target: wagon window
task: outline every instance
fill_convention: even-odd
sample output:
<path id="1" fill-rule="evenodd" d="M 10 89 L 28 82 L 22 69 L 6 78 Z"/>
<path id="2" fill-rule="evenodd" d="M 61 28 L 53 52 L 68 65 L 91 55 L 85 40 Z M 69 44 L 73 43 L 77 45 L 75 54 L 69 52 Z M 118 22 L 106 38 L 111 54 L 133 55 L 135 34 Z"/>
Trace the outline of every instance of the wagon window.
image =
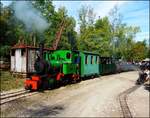
<path id="1" fill-rule="evenodd" d="M 106 60 L 106 64 L 109 64 L 109 60 L 107 58 Z"/>
<path id="2" fill-rule="evenodd" d="M 14 56 L 15 56 L 15 49 L 12 49 L 11 51 L 11 55 Z"/>
<path id="3" fill-rule="evenodd" d="M 96 56 L 96 60 L 95 63 L 98 64 L 99 64 L 99 58 L 100 57 Z"/>
<path id="4" fill-rule="evenodd" d="M 110 64 L 112 64 L 112 60 L 110 58 Z"/>
<path id="5" fill-rule="evenodd" d="M 108 64 L 110 64 L 110 59 L 108 59 Z"/>
<path id="6" fill-rule="evenodd" d="M 99 63 L 102 63 L 102 59 L 100 57 L 99 59 Z"/>
<path id="7" fill-rule="evenodd" d="M 103 64 L 106 64 L 106 59 L 104 59 L 103 62 Z"/>
<path id="8" fill-rule="evenodd" d="M 107 62 L 104 63 L 108 64 L 108 59 L 104 60 Z"/>
<path id="9" fill-rule="evenodd" d="M 94 64 L 94 56 L 91 56 L 91 64 Z"/>
<path id="10" fill-rule="evenodd" d="M 85 59 L 85 64 L 88 64 L 88 56 L 86 54 Z"/>
<path id="11" fill-rule="evenodd" d="M 111 64 L 111 60 L 109 58 L 109 64 Z"/>
<path id="12" fill-rule="evenodd" d="M 99 64 L 99 57 L 97 55 L 96 59 L 97 57 L 96 63 Z"/>

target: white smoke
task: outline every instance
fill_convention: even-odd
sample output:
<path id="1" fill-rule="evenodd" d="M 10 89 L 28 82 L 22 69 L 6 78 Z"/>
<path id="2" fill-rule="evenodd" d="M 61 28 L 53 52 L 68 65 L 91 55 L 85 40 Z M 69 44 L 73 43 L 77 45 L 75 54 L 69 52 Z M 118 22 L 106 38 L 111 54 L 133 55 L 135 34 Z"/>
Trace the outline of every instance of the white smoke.
<path id="1" fill-rule="evenodd" d="M 47 21 L 37 9 L 35 9 L 31 3 L 32 2 L 26 1 L 16 1 L 13 8 L 14 8 L 15 16 L 24 23 L 28 31 L 35 31 L 35 30 L 39 32 L 40 33 L 41 33 L 48 28 L 49 24 L 48 25 Z"/>

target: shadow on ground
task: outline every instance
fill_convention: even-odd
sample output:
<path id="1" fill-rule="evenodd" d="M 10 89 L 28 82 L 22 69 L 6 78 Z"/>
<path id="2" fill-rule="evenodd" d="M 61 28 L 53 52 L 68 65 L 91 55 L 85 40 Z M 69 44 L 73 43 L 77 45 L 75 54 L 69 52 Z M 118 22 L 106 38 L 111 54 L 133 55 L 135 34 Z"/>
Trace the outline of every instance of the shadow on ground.
<path id="1" fill-rule="evenodd" d="M 61 112 L 63 109 L 64 111 L 64 107 L 62 105 L 52 106 L 47 106 L 39 105 L 38 108 L 33 109 L 29 109 L 26 111 L 26 115 L 27 113 L 30 117 L 34 117 L 37 116 L 35 117 L 46 116 L 55 116 Z"/>
<path id="2" fill-rule="evenodd" d="M 145 87 L 144 88 L 150 92 L 150 84 L 146 84 L 144 85 Z"/>

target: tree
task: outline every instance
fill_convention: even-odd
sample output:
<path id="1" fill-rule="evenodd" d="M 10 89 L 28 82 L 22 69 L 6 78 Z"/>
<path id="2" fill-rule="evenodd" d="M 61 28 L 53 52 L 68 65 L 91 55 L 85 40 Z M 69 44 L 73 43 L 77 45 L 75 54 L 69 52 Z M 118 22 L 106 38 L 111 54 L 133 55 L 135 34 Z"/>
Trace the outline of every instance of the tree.
<path id="1" fill-rule="evenodd" d="M 98 42 L 100 42 L 97 44 L 102 45 L 98 48 L 100 48 L 99 51 L 101 55 L 106 56 L 111 56 L 111 52 L 110 48 L 111 44 L 111 38 L 112 34 L 111 29 L 111 25 L 109 21 L 108 17 L 106 17 L 96 20 L 95 27 L 96 37 L 100 39 Z"/>
<path id="2" fill-rule="evenodd" d="M 112 56 L 121 57 L 127 60 L 139 60 L 144 58 L 149 55 L 147 45 L 145 45 L 145 42 L 135 42 L 134 39 L 137 33 L 140 32 L 140 28 L 138 27 L 129 26 L 122 22 L 122 16 L 119 12 L 117 5 L 110 11 L 109 17 L 105 17 L 101 18 L 95 20 L 95 14 L 93 8 L 86 6 L 82 6 L 79 12 L 79 19 L 80 31 L 79 35 L 75 30 L 76 22 L 74 18 L 69 16 L 65 7 L 60 7 L 56 12 L 53 5 L 51 1 L 47 1 L 49 0 L 44 1 L 40 0 L 41 1 L 32 1 L 31 4 L 37 9 L 41 12 L 42 16 L 44 16 L 49 24 L 47 29 L 43 33 L 39 35 L 39 34 L 36 30 L 31 32 L 27 30 L 24 23 L 16 18 L 14 14 L 13 6 L 15 2 L 13 2 L 9 7 L 3 7 L 2 3 L 0 4 L 1 10 L 0 22 L 1 26 L 0 38 L 0 55 L 9 57 L 9 53 L 10 47 L 20 41 L 27 44 L 38 46 L 40 41 L 39 39 L 42 35 L 45 42 L 45 47 L 51 47 L 54 40 L 55 40 L 56 34 L 60 27 L 61 22 L 64 20 L 66 25 L 62 34 L 61 39 L 58 45 L 58 49 L 69 49 L 76 50 L 76 49 L 98 53 L 102 56 Z"/>
<path id="3" fill-rule="evenodd" d="M 122 19 L 123 17 L 119 12 L 119 10 L 117 6 L 115 6 L 111 11 L 109 14 L 109 17 L 112 29 L 111 32 L 112 30 L 112 39 L 111 37 L 112 42 L 116 42 L 118 44 L 114 46 L 112 46 L 112 51 L 115 56 L 129 60 L 131 60 L 134 58 L 131 56 L 133 52 L 131 51 L 133 44 L 134 46 L 134 42 L 133 40 L 138 32 L 140 32 L 140 28 L 136 26 L 128 26 L 124 23 L 122 23 Z"/>
<path id="4" fill-rule="evenodd" d="M 15 33 L 16 33 L 13 22 L 9 22 L 12 20 L 13 13 L 11 7 L 3 7 L 2 3 L 0 2 L 1 9 L 0 14 L 0 27 L 1 25 L 0 34 L 0 54 L 1 58 L 4 57 L 9 58 L 10 53 L 9 51 L 12 45 L 13 46 L 17 41 L 17 39 Z"/>
<path id="5" fill-rule="evenodd" d="M 92 26 L 94 23 L 95 18 L 95 14 L 93 8 L 92 8 L 89 6 L 82 6 L 79 11 L 79 18 L 80 30 L 80 34 L 81 34 L 85 31 L 87 27 Z"/>
<path id="6" fill-rule="evenodd" d="M 80 34 L 81 34 L 86 30 L 87 22 L 86 18 L 87 16 L 88 8 L 84 6 L 83 5 L 79 11 L 79 18 L 80 30 Z"/>
<path id="7" fill-rule="evenodd" d="M 146 41 L 145 40 L 143 41 L 139 41 L 134 44 L 131 51 L 133 54 L 132 53 L 133 60 L 138 61 L 140 61 L 146 58 L 147 57 L 147 53 L 148 49 L 146 46 Z"/>

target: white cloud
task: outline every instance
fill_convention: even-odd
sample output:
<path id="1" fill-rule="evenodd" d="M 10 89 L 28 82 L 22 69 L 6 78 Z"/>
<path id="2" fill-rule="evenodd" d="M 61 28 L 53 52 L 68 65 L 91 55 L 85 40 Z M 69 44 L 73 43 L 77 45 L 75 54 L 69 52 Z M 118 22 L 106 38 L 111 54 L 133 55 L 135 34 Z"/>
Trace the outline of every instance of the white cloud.
<path id="1" fill-rule="evenodd" d="M 149 36 L 149 32 L 141 32 L 137 34 L 135 38 L 136 41 L 143 41 L 145 38 L 148 42 L 150 40 Z"/>
<path id="2" fill-rule="evenodd" d="M 70 8 L 71 4 L 71 2 L 69 1 L 54 1 L 52 2 L 55 7 L 56 12 L 58 9 L 59 8 L 63 6 L 65 6 L 68 10 Z M 72 2 L 72 4 L 73 4 L 73 3 Z"/>
<path id="3" fill-rule="evenodd" d="M 101 2 L 96 8 L 95 6 L 95 11 L 97 14 L 97 18 L 98 16 L 102 17 L 107 16 L 111 9 L 116 5 L 120 8 L 121 6 L 122 5 L 128 1 L 104 1 L 106 2 Z"/>
<path id="4" fill-rule="evenodd" d="M 9 1 L 1 1 L 4 6 L 6 6 L 10 5 L 12 1 L 11 0 Z"/>
<path id="5" fill-rule="evenodd" d="M 56 11 L 59 7 L 64 6 L 67 8 L 69 15 L 73 16 L 76 19 L 77 23 L 76 28 L 75 28 L 77 32 L 79 31 L 78 20 L 78 12 L 82 5 L 83 6 L 88 6 L 92 7 L 96 15 L 96 20 L 99 16 L 102 17 L 107 16 L 110 10 L 116 5 L 118 5 L 118 7 L 119 7 L 125 3 L 127 1 L 71 1 L 73 2 L 67 1 L 53 1 L 54 6 L 55 4 Z"/>

